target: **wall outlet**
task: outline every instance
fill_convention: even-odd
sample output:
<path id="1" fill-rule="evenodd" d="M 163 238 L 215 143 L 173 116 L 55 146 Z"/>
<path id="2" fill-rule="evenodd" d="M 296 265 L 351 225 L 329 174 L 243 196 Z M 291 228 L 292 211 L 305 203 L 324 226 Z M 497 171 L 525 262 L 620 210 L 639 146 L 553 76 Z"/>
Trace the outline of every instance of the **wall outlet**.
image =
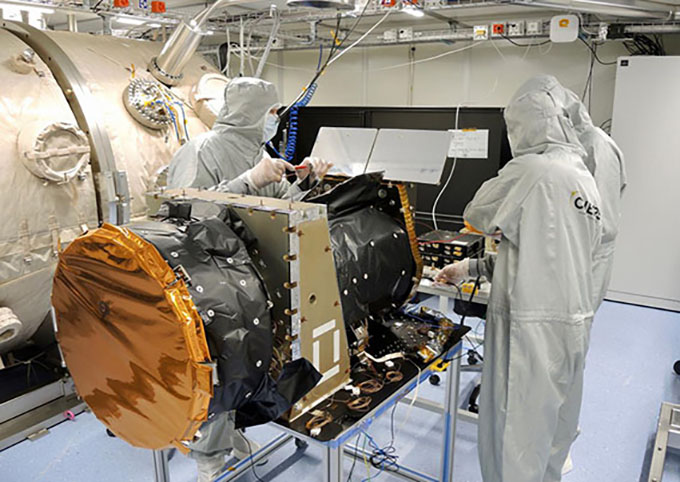
<path id="1" fill-rule="evenodd" d="M 401 40 L 412 40 L 413 38 L 413 28 L 411 27 L 402 27 L 404 28 L 399 28 L 398 33 L 398 39 Z"/>
<path id="2" fill-rule="evenodd" d="M 385 42 L 396 42 L 397 40 L 397 30 L 395 29 L 388 29 L 383 32 L 383 38 Z"/>
<path id="3" fill-rule="evenodd" d="M 493 23 L 492 26 L 491 33 L 492 37 L 500 37 L 506 35 L 506 24 L 504 23 Z"/>
<path id="4" fill-rule="evenodd" d="M 477 41 L 482 40 L 488 40 L 489 38 L 489 29 L 488 25 L 477 25 L 473 27 L 473 40 Z"/>
<path id="5" fill-rule="evenodd" d="M 528 21 L 526 24 L 526 35 L 539 35 L 543 33 L 542 25 L 542 21 Z"/>
<path id="6" fill-rule="evenodd" d="M 598 39 L 599 41 L 603 41 L 607 40 L 609 27 L 608 24 L 604 23 L 600 23 L 598 31 Z"/>
<path id="7" fill-rule="evenodd" d="M 525 36 L 525 22 L 522 20 L 519 21 L 513 21 L 507 23 L 507 36 L 512 37 Z"/>

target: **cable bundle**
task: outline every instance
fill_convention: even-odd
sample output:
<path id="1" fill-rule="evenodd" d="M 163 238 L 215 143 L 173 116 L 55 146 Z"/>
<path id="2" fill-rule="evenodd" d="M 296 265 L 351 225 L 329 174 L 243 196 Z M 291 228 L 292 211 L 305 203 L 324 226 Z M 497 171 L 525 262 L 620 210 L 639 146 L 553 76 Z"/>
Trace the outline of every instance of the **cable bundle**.
<path id="1" fill-rule="evenodd" d="M 306 91 L 304 96 L 291 107 L 289 111 L 288 124 L 288 135 L 286 148 L 284 154 L 284 159 L 288 161 L 292 161 L 296 153 L 297 139 L 299 125 L 298 123 L 299 109 L 309 104 L 317 88 L 317 82 L 311 84 Z"/>
<path id="2" fill-rule="evenodd" d="M 656 35 L 650 36 L 639 34 L 632 35 L 632 40 L 624 41 L 624 45 L 631 55 L 663 56 L 666 55 L 664 44 L 660 36 Z"/>

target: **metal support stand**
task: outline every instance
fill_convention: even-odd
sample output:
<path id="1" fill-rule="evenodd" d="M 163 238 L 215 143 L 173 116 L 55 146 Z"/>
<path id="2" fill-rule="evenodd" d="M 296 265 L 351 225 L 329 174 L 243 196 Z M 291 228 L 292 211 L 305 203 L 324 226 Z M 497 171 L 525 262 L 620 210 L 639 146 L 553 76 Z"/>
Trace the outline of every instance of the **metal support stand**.
<path id="1" fill-rule="evenodd" d="M 153 450 L 154 472 L 155 476 L 154 481 L 157 482 L 170 482 L 170 477 L 168 463 L 168 450 Z"/>
<path id="2" fill-rule="evenodd" d="M 390 467 L 389 474 L 403 479 L 410 482 L 439 482 L 435 478 L 426 476 L 406 467 L 397 464 L 396 466 Z M 349 445 L 344 448 L 344 455 L 355 458 L 359 461 L 362 461 L 364 457 L 368 458 L 373 454 L 369 451 L 353 445 Z"/>
<path id="3" fill-rule="evenodd" d="M 460 377 L 460 355 L 456 355 L 448 367 L 448 371 L 444 409 L 445 426 L 445 431 L 440 473 L 440 481 L 445 482 L 452 482 L 453 476 L 454 444 L 456 432 L 457 403 Z"/>
<path id="4" fill-rule="evenodd" d="M 278 450 L 291 440 L 297 439 L 302 442 L 320 447 L 322 451 L 322 482 L 343 482 L 343 455 L 363 458 L 362 450 L 354 446 L 345 447 L 348 442 L 370 426 L 377 417 L 389 412 L 390 407 L 404 400 L 406 394 L 415 389 L 418 384 L 426 382 L 433 371 L 429 368 L 419 373 L 417 379 L 405 386 L 351 427 L 346 430 L 334 440 L 327 442 L 322 442 L 308 435 L 296 432 L 282 425 L 271 424 L 283 432 L 248 458 L 227 469 L 225 473 L 215 479 L 215 482 L 228 482 L 236 479 Z M 441 406 L 432 402 L 424 402 L 431 411 L 443 414 L 445 421 L 445 432 L 443 437 L 441 470 L 439 479 L 404 466 L 398 465 L 392 474 L 412 482 L 452 482 L 457 409 L 460 374 L 461 341 L 443 356 L 452 358 L 448 370 L 445 405 Z M 167 451 L 154 451 L 154 460 L 155 482 L 169 482 Z"/>
<path id="5" fill-rule="evenodd" d="M 650 469 L 648 482 L 661 482 L 663 476 L 665 457 L 668 448 L 676 449 L 680 449 L 680 405 L 676 405 L 665 402 L 662 405 L 659 417 L 658 427 Z"/>
<path id="6" fill-rule="evenodd" d="M 324 464 L 323 482 L 342 482 L 343 478 L 342 451 L 342 446 L 335 447 L 325 446 L 323 449 L 323 466 Z"/>
<path id="7" fill-rule="evenodd" d="M 354 425 L 343 432 L 334 440 L 327 442 L 322 442 L 308 435 L 299 433 L 281 425 L 273 425 L 281 430 L 312 445 L 320 447 L 323 455 L 322 482 L 343 482 L 343 474 L 342 455 L 364 458 L 362 450 L 353 446 L 346 446 L 347 443 L 369 427 L 377 417 L 389 412 L 390 407 L 403 400 L 406 394 L 415 389 L 418 383 L 424 383 L 434 372 L 429 368 L 418 375 L 418 379 L 411 382 Z M 457 409 L 458 405 L 458 393 L 460 374 L 460 357 L 462 342 L 460 342 L 446 354 L 445 358 L 452 357 L 452 361 L 448 366 L 449 373 L 446 386 L 446 402 L 439 413 L 445 417 L 445 430 L 442 447 L 442 459 L 441 470 L 446 478 L 439 478 L 399 465 L 390 474 L 414 482 L 448 482 L 452 480 Z"/>
<path id="8" fill-rule="evenodd" d="M 449 310 L 449 297 L 443 295 L 439 295 L 439 311 L 444 314 L 448 312 Z"/>

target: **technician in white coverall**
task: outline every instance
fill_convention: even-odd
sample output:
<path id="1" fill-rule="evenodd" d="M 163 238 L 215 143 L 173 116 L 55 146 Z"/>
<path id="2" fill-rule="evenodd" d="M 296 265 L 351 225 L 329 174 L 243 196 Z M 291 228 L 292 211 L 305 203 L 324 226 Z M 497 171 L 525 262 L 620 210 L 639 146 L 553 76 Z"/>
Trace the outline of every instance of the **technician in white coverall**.
<path id="1" fill-rule="evenodd" d="M 464 218 L 473 227 L 486 234 L 502 233 L 497 259 L 487 258 L 479 262 L 472 260 L 445 268 L 438 276 L 438 280 L 455 281 L 463 274 L 487 276 L 492 282 L 487 318 L 479 420 L 479 454 L 484 482 L 549 482 L 561 480 L 562 468 L 576 434 L 581 402 L 588 322 L 593 313 L 593 260 L 601 239 L 602 226 L 599 195 L 593 178 L 582 160 L 585 152 L 565 111 L 548 92 L 519 90 L 504 113 L 514 158 L 494 178 L 484 183 L 465 210 Z"/>
<path id="2" fill-rule="evenodd" d="M 311 172 L 312 178 L 322 178 L 331 166 L 319 159 L 305 159 L 301 165 L 309 168 L 296 170 L 298 180 L 292 184 L 284 177 L 286 170 L 293 171 L 295 167 L 283 160 L 270 158 L 264 150 L 263 145 L 277 134 L 278 122 L 277 110 L 280 105 L 275 85 L 260 79 L 245 77 L 239 77 L 230 81 L 225 89 L 225 102 L 211 130 L 189 141 L 176 152 L 169 166 L 167 186 L 171 188 L 193 187 L 198 188 L 208 188 L 219 185 L 218 190 L 236 193 L 278 198 L 298 198 L 304 193 L 301 184 Z"/>
<path id="3" fill-rule="evenodd" d="M 306 193 L 301 186 L 308 176 L 313 180 L 324 176 L 332 164 L 318 159 L 305 159 L 301 165 L 308 169 L 296 170 L 298 180 L 292 184 L 284 178 L 285 170 L 294 170 L 293 166 L 283 160 L 269 158 L 262 146 L 276 134 L 278 126 L 277 110 L 280 105 L 275 85 L 260 79 L 241 77 L 230 81 L 225 89 L 225 103 L 211 131 L 195 138 L 178 150 L 171 162 L 168 174 L 168 187 L 175 188 L 187 187 L 204 188 L 216 187 L 219 191 L 278 198 L 296 198 Z M 190 444 L 190 457 L 196 460 L 199 473 L 199 482 L 209 482 L 221 473 L 225 465 L 225 456 L 231 455 L 240 460 L 259 449 L 259 445 L 248 439 L 242 431 L 234 429 L 234 412 L 228 412 L 217 415 L 200 427 L 197 441 Z"/>
<path id="4" fill-rule="evenodd" d="M 580 141 L 586 151 L 585 164 L 594 177 L 601 199 L 601 205 L 603 229 L 601 243 L 596 253 L 594 271 L 594 312 L 598 309 L 604 298 L 610 282 L 614 259 L 615 243 L 619 228 L 621 213 L 621 200 L 626 184 L 624 158 L 621 151 L 609 135 L 594 125 L 586 108 L 575 93 L 565 88 L 553 76 L 541 75 L 531 79 L 531 90 L 547 90 L 565 108 L 575 128 Z M 587 333 L 590 337 L 590 328 Z"/>

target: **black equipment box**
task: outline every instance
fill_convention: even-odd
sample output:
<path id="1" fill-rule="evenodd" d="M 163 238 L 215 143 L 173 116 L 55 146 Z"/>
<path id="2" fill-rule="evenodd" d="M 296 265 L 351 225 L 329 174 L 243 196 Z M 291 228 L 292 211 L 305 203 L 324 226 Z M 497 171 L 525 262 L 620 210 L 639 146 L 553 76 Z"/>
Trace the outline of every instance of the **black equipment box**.
<path id="1" fill-rule="evenodd" d="M 463 234 L 449 231 L 439 230 L 429 232 L 419 237 L 419 250 L 425 266 L 441 269 L 447 265 L 460 260 L 471 257 L 483 256 L 484 250 L 484 237 L 480 235 L 465 233 Z"/>

